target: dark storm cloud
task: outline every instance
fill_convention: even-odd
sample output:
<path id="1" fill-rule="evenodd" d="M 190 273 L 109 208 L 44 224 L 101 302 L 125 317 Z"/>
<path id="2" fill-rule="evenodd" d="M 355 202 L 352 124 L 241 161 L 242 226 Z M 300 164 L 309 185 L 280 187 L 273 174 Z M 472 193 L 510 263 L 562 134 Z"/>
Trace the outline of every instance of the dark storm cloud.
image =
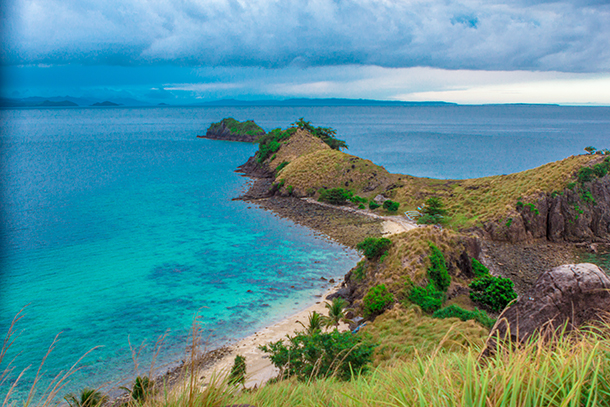
<path id="1" fill-rule="evenodd" d="M 504 70 L 550 70 L 570 72 L 610 72 L 610 6 L 605 1 L 534 1 L 516 0 L 503 2 L 479 1 L 456 2 L 443 0 L 417 1 L 364 0 L 360 1 L 324 0 L 301 1 L 287 0 L 203 0 L 161 1 L 13 0 L 2 15 L 5 39 L 2 50 L 2 64 L 96 64 L 129 65 L 164 64 L 202 66 L 255 66 L 267 68 L 325 66 L 352 64 L 391 67 L 427 66 L 449 69 Z"/>

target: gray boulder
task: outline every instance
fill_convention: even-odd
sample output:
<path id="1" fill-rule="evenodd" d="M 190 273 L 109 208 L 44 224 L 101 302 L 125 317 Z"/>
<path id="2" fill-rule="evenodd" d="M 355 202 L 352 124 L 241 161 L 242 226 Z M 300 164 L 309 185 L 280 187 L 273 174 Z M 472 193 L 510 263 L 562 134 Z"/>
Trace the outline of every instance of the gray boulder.
<path id="1" fill-rule="evenodd" d="M 510 332 L 510 339 L 515 342 L 521 342 L 526 340 L 537 331 L 547 329 L 555 330 L 567 322 L 567 332 L 586 323 L 601 320 L 610 310 L 610 279 L 603 270 L 593 264 L 583 263 L 562 265 L 545 272 L 539 277 L 534 286 L 528 293 L 522 296 L 499 316 L 497 325 L 492 334 L 492 338 L 499 334 L 502 339 Z"/>

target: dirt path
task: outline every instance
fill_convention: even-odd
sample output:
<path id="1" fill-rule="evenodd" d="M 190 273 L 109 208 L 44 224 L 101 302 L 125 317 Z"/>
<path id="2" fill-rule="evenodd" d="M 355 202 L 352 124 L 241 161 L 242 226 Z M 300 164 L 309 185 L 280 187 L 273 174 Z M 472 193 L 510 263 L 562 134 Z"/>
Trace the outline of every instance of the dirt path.
<path id="1" fill-rule="evenodd" d="M 302 198 L 303 201 L 313 204 L 319 205 L 330 208 L 365 216 L 383 221 L 383 235 L 388 236 L 404 232 L 418 227 L 418 225 L 414 222 L 401 215 L 393 216 L 382 216 L 369 211 L 345 206 L 332 205 L 324 202 L 320 202 L 312 198 Z"/>

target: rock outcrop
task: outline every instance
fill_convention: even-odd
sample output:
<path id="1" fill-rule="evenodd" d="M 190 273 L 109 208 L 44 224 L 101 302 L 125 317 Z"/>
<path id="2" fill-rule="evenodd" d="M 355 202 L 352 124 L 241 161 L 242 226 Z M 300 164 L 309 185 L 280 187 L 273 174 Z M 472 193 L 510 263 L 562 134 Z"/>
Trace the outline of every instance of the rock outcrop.
<path id="1" fill-rule="evenodd" d="M 507 222 L 489 222 L 484 227 L 485 233 L 493 240 L 499 241 L 518 242 L 530 242 L 536 239 L 546 239 L 553 242 L 610 242 L 610 177 L 608 175 L 570 189 L 566 188 L 561 194 L 555 193 L 548 195 L 540 195 L 535 204 L 523 204 L 517 206 Z"/>
<path id="2" fill-rule="evenodd" d="M 593 264 L 584 263 L 562 265 L 545 272 L 539 277 L 532 289 L 505 310 L 499 317 L 497 326 L 492 333 L 492 338 L 499 334 L 500 339 L 509 336 L 513 342 L 522 342 L 540 330 L 555 330 L 566 324 L 569 331 L 586 323 L 600 320 L 610 313 L 610 279 L 603 270 Z"/>

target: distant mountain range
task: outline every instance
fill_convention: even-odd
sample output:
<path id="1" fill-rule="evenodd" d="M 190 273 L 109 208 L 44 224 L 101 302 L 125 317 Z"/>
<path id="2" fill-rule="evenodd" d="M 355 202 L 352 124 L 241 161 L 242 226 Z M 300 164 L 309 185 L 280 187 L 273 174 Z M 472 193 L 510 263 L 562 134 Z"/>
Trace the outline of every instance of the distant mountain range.
<path id="1" fill-rule="evenodd" d="M 326 98 L 321 99 L 299 98 L 282 100 L 262 100 L 246 101 L 231 99 L 227 99 L 205 102 L 194 104 L 196 106 L 439 106 L 458 105 L 455 103 L 451 103 L 439 101 L 414 102 L 404 101 L 390 101 L 362 99 Z"/>
<path id="2" fill-rule="evenodd" d="M 89 98 L 80 98 L 68 96 L 57 96 L 53 97 L 39 97 L 17 98 L 0 98 L 0 107 L 79 107 L 92 106 L 101 107 L 124 106 L 151 106 L 152 104 L 134 99 L 126 98 L 115 98 L 108 100 Z"/>
<path id="3" fill-rule="evenodd" d="M 459 104 L 439 101 L 393 101 L 362 99 L 330 98 L 293 98 L 282 100 L 246 100 L 226 99 L 195 103 L 182 101 L 174 104 L 174 106 L 192 106 L 209 107 L 220 106 L 224 107 L 239 106 L 455 106 Z M 5 107 L 111 107 L 122 106 L 126 107 L 151 106 L 171 106 L 165 103 L 151 103 L 129 98 L 113 98 L 109 99 L 81 98 L 65 96 L 49 97 L 7 98 L 0 98 L 0 108 Z M 507 104 L 517 106 L 525 106 L 530 104 Z"/>
<path id="4" fill-rule="evenodd" d="M 438 106 L 457 105 L 454 103 L 440 102 L 412 102 L 359 99 L 325 98 L 324 99 L 295 98 L 283 100 L 246 100 L 226 99 L 195 103 L 183 102 L 179 105 L 188 106 L 299 106 Z M 112 98 L 108 100 L 89 98 L 80 98 L 68 96 L 55 96 L 50 97 L 6 98 L 0 98 L 0 107 L 83 107 L 142 106 L 170 106 L 165 103 L 155 104 L 128 98 Z"/>

